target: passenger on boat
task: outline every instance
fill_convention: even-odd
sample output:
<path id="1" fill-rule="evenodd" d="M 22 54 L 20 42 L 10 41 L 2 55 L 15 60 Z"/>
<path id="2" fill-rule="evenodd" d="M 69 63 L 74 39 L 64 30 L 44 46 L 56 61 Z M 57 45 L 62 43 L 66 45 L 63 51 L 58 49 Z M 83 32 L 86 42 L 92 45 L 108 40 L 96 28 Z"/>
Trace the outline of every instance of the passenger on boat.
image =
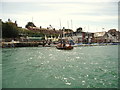
<path id="1" fill-rule="evenodd" d="M 66 47 L 70 46 L 70 44 L 66 44 Z"/>
<path id="2" fill-rule="evenodd" d="M 56 46 L 58 47 L 65 48 L 66 46 L 65 42 L 64 44 L 60 43 Z"/>
<path id="3" fill-rule="evenodd" d="M 66 45 L 67 44 L 63 43 L 63 47 L 66 47 Z"/>
<path id="4" fill-rule="evenodd" d="M 68 48 L 71 48 L 72 47 L 71 44 L 66 44 L 67 49 Z"/>

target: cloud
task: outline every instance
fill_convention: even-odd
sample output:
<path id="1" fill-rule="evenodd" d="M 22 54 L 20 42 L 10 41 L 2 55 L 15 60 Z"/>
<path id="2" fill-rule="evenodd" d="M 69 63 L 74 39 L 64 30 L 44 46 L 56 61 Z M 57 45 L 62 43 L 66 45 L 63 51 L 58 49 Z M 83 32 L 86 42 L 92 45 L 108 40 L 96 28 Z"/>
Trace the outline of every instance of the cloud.
<path id="1" fill-rule="evenodd" d="M 49 2 L 113 2 L 113 0 L 50 0 Z M 1 0 L 4 2 L 47 2 L 49 1 L 47 0 L 38 0 L 40 1 L 36 0 L 19 0 L 21 1 L 17 0 Z M 114 0 L 114 2 L 118 2 L 120 0 Z"/>
<path id="2" fill-rule="evenodd" d="M 33 18 L 33 20 L 36 26 L 41 26 L 45 27 L 49 26 L 50 23 L 53 27 L 58 28 L 60 27 L 59 22 L 60 19 L 61 21 L 63 26 L 67 28 L 68 27 L 67 22 L 72 23 L 69 21 L 73 20 L 73 25 L 74 29 L 79 28 L 77 27 L 84 26 L 82 27 L 89 25 L 94 27 L 98 26 L 105 27 L 112 27 L 117 28 L 117 18 L 118 12 L 117 3 L 113 2 L 76 2 L 65 2 L 66 0 L 63 2 L 45 2 L 41 3 L 31 2 L 20 2 L 22 3 L 14 2 L 4 2 L 3 4 L 3 8 L 2 19 L 4 20 L 8 20 L 6 19 L 10 18 L 14 21 L 17 20 L 19 25 L 24 27 L 27 23 L 27 22 L 32 21 L 32 16 Z M 76 1 L 78 0 L 74 0 Z"/>

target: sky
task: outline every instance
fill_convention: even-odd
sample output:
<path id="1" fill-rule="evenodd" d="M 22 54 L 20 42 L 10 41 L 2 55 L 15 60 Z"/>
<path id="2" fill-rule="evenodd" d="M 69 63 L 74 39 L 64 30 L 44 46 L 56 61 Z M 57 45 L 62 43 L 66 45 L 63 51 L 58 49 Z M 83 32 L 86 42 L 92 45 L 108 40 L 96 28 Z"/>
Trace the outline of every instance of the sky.
<path id="1" fill-rule="evenodd" d="M 4 22 L 8 20 L 9 17 L 13 22 L 17 21 L 18 25 L 19 26 L 24 28 L 28 21 L 29 22 L 33 22 L 38 27 L 43 26 L 41 27 L 46 28 L 50 26 L 48 25 L 52 25 L 53 28 L 59 29 L 63 27 L 75 30 L 80 27 L 84 28 L 83 29 L 83 31 L 92 32 L 108 31 L 110 29 L 117 29 L 118 31 L 118 1 L 120 0 L 114 0 L 114 3 L 113 0 L 19 0 L 0 0 L 0 10 L 2 14 L 0 14 L 0 17 Z M 61 26 L 60 24 L 61 22 Z"/>

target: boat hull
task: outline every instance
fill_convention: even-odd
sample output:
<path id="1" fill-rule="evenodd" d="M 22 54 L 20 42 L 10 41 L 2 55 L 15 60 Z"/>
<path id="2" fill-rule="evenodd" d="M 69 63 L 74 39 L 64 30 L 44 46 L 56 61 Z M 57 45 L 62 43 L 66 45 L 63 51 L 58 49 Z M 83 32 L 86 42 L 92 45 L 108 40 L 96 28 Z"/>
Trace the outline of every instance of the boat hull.
<path id="1" fill-rule="evenodd" d="M 62 50 L 72 50 L 74 48 L 72 47 L 56 47 L 57 49 Z"/>

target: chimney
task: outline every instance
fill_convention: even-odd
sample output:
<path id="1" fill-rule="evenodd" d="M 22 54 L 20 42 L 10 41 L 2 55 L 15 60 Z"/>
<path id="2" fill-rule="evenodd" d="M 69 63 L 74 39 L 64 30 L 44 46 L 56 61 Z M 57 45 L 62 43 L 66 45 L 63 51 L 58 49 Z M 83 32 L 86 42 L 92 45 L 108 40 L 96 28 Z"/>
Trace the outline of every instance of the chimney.
<path id="1" fill-rule="evenodd" d="M 17 21 L 15 21 L 15 24 L 17 24 Z"/>
<path id="2" fill-rule="evenodd" d="M 17 21 L 15 21 L 15 25 L 17 26 Z"/>
<path id="3" fill-rule="evenodd" d="M 9 20 L 8 18 L 8 22 L 11 22 L 10 18 Z"/>

